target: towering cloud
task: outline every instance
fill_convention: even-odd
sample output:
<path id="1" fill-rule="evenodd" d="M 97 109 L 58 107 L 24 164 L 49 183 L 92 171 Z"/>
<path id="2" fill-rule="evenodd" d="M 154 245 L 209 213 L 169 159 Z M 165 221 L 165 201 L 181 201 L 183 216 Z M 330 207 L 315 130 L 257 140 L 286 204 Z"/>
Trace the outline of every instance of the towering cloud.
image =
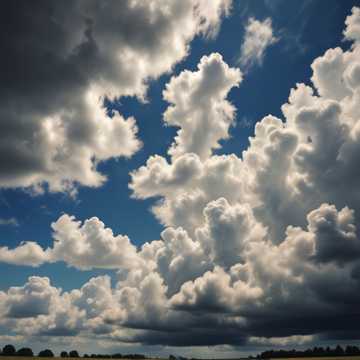
<path id="1" fill-rule="evenodd" d="M 211 150 L 219 147 L 219 140 L 225 139 L 229 136 L 228 131 L 233 122 L 235 109 L 225 98 L 232 87 L 237 86 L 241 80 L 241 73 L 238 69 L 230 68 L 223 60 L 220 54 L 214 53 L 209 56 L 204 56 L 198 65 L 198 71 L 194 72 L 184 71 L 177 77 L 173 77 L 167 85 L 163 93 L 164 99 L 171 104 L 164 114 L 165 124 L 180 127 L 174 142 L 169 150 L 169 154 L 175 158 L 186 153 L 195 153 L 201 158 L 206 158 L 211 154 Z"/>

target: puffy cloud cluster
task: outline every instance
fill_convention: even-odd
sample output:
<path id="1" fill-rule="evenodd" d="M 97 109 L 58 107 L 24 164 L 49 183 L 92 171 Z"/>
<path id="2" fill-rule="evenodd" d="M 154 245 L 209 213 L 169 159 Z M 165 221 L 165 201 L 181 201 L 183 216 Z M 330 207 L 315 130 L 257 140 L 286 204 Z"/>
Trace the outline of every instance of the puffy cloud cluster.
<path id="1" fill-rule="evenodd" d="M 108 268 L 108 269 L 137 266 L 142 262 L 138 257 L 136 247 L 132 244 L 127 236 L 118 235 L 114 236 L 112 230 L 105 227 L 104 223 L 95 217 L 87 220 L 82 224 L 72 216 L 65 214 L 52 224 L 53 234 L 53 247 L 44 250 L 40 245 L 34 242 L 25 242 L 13 249 L 6 247 L 0 247 L 0 261 L 12 264 L 23 265 L 38 266 L 46 262 L 65 261 L 68 265 L 84 270 L 94 268 Z"/>
<path id="2" fill-rule="evenodd" d="M 2 317 L 0 324 L 0 328 L 9 328 L 21 335 L 28 336 L 35 334 L 40 335 L 51 335 L 66 336 L 76 334 L 81 328 L 86 318 L 86 314 L 85 309 L 81 309 L 73 304 L 75 297 L 74 293 L 63 293 L 61 289 L 58 289 L 52 286 L 48 278 L 34 276 L 29 278 L 27 283 L 21 287 L 11 287 L 6 293 L 0 292 L 1 303 L 0 310 Z"/>
<path id="3" fill-rule="evenodd" d="M 104 224 L 99 219 L 95 217 L 85 221 L 83 225 L 72 217 L 64 215 L 52 224 L 54 241 L 53 247 L 50 251 L 50 256 L 52 261 L 60 260 L 64 261 L 70 265 L 83 269 L 95 267 L 112 268 L 118 268 L 138 265 L 135 246 L 131 244 L 128 237 L 120 235 L 114 236 L 111 229 L 105 228 Z"/>
<path id="4" fill-rule="evenodd" d="M 49 314 L 51 305 L 53 301 L 59 294 L 59 290 L 53 287 L 50 287 L 50 282 L 48 278 L 41 278 L 33 276 L 29 278 L 29 281 L 22 287 L 14 287 L 10 288 L 7 294 L 5 303 L 6 313 L 10 318 L 28 318 L 40 315 L 45 315 Z"/>
<path id="5" fill-rule="evenodd" d="M 272 26 L 272 22 L 270 18 L 265 19 L 264 21 L 260 21 L 255 19 L 251 17 L 248 21 L 248 24 L 246 25 L 244 39 L 240 52 L 239 62 L 244 68 L 248 68 L 256 64 L 262 64 L 265 53 L 268 47 L 273 44 L 278 40 L 274 35 Z"/>
<path id="6" fill-rule="evenodd" d="M 345 37 L 354 42 L 349 50 L 331 49 L 313 62 L 312 86 L 297 84 L 282 108 L 284 120 L 269 115 L 257 123 L 248 148 L 239 159 L 235 154 L 218 156 L 213 154 L 221 139 L 226 139 L 230 125 L 234 120 L 234 109 L 226 98 L 229 90 L 240 83 L 240 72 L 227 66 L 217 53 L 201 59 L 197 72 L 186 71 L 171 79 L 163 95 L 170 103 L 163 121 L 180 128 L 169 150 L 169 160 L 157 155 L 150 157 L 145 165 L 133 172 L 130 187 L 137 198 L 161 198 L 152 211 L 166 227 L 160 239 L 147 243 L 137 250 L 125 236 L 116 236 L 95 217 L 82 224 L 65 214 L 53 225 L 55 242 L 52 248 L 39 251 L 36 244 L 28 243 L 11 250 L 4 248 L 0 249 L 1 259 L 19 263 L 37 252 L 48 261 L 62 260 L 77 268 L 110 267 L 118 269 L 118 278 L 114 287 L 107 276 L 93 278 L 80 289 L 67 292 L 52 288 L 48 279 L 33 278 L 23 287 L 0 292 L 1 327 L 15 329 L 20 334 L 35 334 L 90 333 L 115 341 L 173 345 L 260 344 L 288 344 L 294 341 L 311 341 L 317 337 L 336 338 L 357 338 L 358 306 L 360 300 L 359 175 L 359 155 L 360 44 L 357 37 L 360 11 L 356 7 L 346 21 Z M 208 128 L 209 138 L 197 141 L 198 131 Z M 207 98 L 202 98 L 197 89 L 205 91 Z M 31 303 L 33 310 L 23 310 Z M 193 97 L 200 101 L 192 104 Z"/>
<path id="7" fill-rule="evenodd" d="M 0 248 L 0 261 L 11 264 L 20 265 L 38 266 L 42 264 L 49 259 L 48 251 L 43 249 L 38 243 L 31 241 L 21 243 L 16 248 L 10 249 L 6 246 Z"/>
<path id="8" fill-rule="evenodd" d="M 137 137 L 137 126 L 134 118 L 125 118 L 117 113 L 110 117 L 103 105 L 105 98 L 116 99 L 122 96 L 136 96 L 141 99 L 146 98 L 146 89 L 148 81 L 172 70 L 173 66 L 188 54 L 190 41 L 197 35 L 212 36 L 216 34 L 222 17 L 230 12 L 231 0 L 208 1 L 204 0 L 173 2 L 128 0 L 119 2 L 111 0 L 103 2 L 77 0 L 72 2 L 42 1 L 30 5 L 27 1 L 9 2 L 3 6 L 1 14 L 1 42 L 6 55 L 1 61 L 3 75 L 0 92 L 0 187 L 29 187 L 38 192 L 47 188 L 51 191 L 66 191 L 74 193 L 77 185 L 98 187 L 106 180 L 106 176 L 98 171 L 97 164 L 110 158 L 131 157 L 141 146 L 141 142 Z"/>

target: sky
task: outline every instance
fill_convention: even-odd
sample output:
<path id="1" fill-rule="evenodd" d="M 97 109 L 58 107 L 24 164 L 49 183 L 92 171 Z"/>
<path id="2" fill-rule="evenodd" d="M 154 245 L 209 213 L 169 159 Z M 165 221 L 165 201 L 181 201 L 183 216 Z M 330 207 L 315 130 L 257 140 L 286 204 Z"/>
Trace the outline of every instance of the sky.
<path id="1" fill-rule="evenodd" d="M 255 354 L 267 348 L 309 347 L 318 344 L 350 343 L 359 341 L 360 231 L 359 155 L 360 151 L 360 4 L 354 0 L 277 0 L 91 1 L 66 1 L 2 1 L 0 40 L 2 44 L 0 102 L 0 344 L 30 345 L 37 351 L 49 346 L 56 352 L 74 348 L 83 353 L 139 352 L 157 356 L 178 355 L 217 358 Z"/>

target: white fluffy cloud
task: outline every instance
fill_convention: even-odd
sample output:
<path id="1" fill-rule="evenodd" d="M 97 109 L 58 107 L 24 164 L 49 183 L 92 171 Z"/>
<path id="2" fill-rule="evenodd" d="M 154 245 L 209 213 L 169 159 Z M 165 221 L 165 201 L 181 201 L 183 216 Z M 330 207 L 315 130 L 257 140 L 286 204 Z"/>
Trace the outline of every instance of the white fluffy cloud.
<path id="1" fill-rule="evenodd" d="M 240 53 L 239 62 L 244 68 L 248 68 L 256 64 L 262 64 L 267 48 L 278 40 L 274 35 L 272 26 L 272 22 L 270 18 L 265 19 L 264 21 L 260 21 L 250 17 L 245 29 L 245 33 L 243 43 L 241 47 Z"/>
<path id="2" fill-rule="evenodd" d="M 164 114 L 165 124 L 180 127 L 169 150 L 172 160 L 170 165 L 164 157 L 156 155 L 149 158 L 146 165 L 131 173 L 132 180 L 129 186 L 134 192 L 134 196 L 138 198 L 147 198 L 153 196 L 165 196 L 164 201 L 154 208 L 154 212 L 162 223 L 173 226 L 183 226 L 188 229 L 191 222 L 195 225 L 202 216 L 202 210 L 209 201 L 208 193 L 216 193 L 217 198 L 224 195 L 223 189 L 229 195 L 239 183 L 237 178 L 227 173 L 227 169 L 235 171 L 238 158 L 211 156 L 213 150 L 220 147 L 219 141 L 229 137 L 229 127 L 234 124 L 235 110 L 233 106 L 226 98 L 231 88 L 238 86 L 242 78 L 241 72 L 237 69 L 229 67 L 223 60 L 220 54 L 214 53 L 209 56 L 202 57 L 195 72 L 184 71 L 176 77 L 172 77 L 163 93 L 164 97 L 170 104 Z M 194 191 L 184 194 L 185 187 Z M 202 186 L 207 189 L 195 190 Z M 224 180 L 228 186 L 223 186 Z M 222 178 L 223 173 L 226 178 Z M 187 211 L 182 211 L 186 207 Z"/>
<path id="3" fill-rule="evenodd" d="M 235 109 L 225 98 L 232 87 L 238 86 L 242 78 L 241 73 L 239 69 L 231 68 L 224 62 L 221 55 L 217 53 L 214 53 L 209 56 L 202 57 L 198 65 L 198 72 L 183 71 L 178 77 L 172 77 L 165 89 L 163 93 L 164 99 L 171 104 L 164 113 L 164 118 L 165 124 L 180 127 L 174 142 L 170 148 L 168 153 L 174 158 L 187 153 L 195 153 L 202 159 L 207 158 L 213 149 L 219 148 L 219 140 L 228 138 L 228 132 L 229 128 L 233 123 L 235 113 Z"/>
<path id="4" fill-rule="evenodd" d="M 53 248 L 49 251 L 52 261 L 64 260 L 67 264 L 83 269 L 95 267 L 110 268 L 117 268 L 133 266 L 138 266 L 139 262 L 136 252 L 136 247 L 131 244 L 130 240 L 127 236 L 117 235 L 115 237 L 111 229 L 107 228 L 99 219 L 95 217 L 85 221 L 83 225 L 68 215 L 64 215 L 52 224 L 54 241 Z"/>
<path id="5" fill-rule="evenodd" d="M 349 50 L 331 49 L 313 62 L 312 85 L 297 84 L 282 108 L 284 119 L 268 115 L 257 123 L 249 145 L 240 158 L 233 154 L 217 156 L 212 153 L 220 139 L 226 139 L 233 117 L 214 116 L 212 108 L 233 108 L 226 99 L 229 90 L 240 82 L 240 73 L 228 67 L 217 53 L 203 58 L 196 72 L 185 71 L 171 80 L 164 94 L 171 104 L 166 112 L 165 121 L 180 128 L 171 147 L 169 160 L 157 155 L 150 157 L 145 165 L 133 172 L 130 186 L 136 198 L 161 198 L 152 210 L 166 227 L 159 239 L 145 244 L 138 250 L 126 236 L 116 236 L 96 217 L 81 223 L 65 214 L 53 226 L 55 243 L 51 248 L 44 250 L 34 243 L 26 243 L 14 249 L 0 248 L 0 260 L 15 263 L 39 264 L 44 261 L 62 261 L 81 269 L 104 267 L 118 269 L 118 278 L 114 287 L 107 276 L 93 278 L 80 289 L 64 292 L 51 286 L 48 279 L 30 278 L 26 285 L 0 293 L 1 329 L 13 329 L 20 334 L 97 334 L 110 341 L 173 345 L 260 344 L 288 344 L 294 341 L 310 341 L 316 337 L 357 336 L 358 306 L 360 299 L 360 239 L 359 235 L 360 201 L 358 164 L 360 147 L 358 102 L 360 98 L 359 64 L 360 46 L 356 38 L 360 12 L 355 7 L 346 21 L 345 37 L 355 40 Z M 198 127 L 208 127 L 211 137 L 194 148 Z M 200 87 L 208 97 L 192 105 L 191 98 Z M 208 89 L 214 78 L 218 86 Z"/>
<path id="6" fill-rule="evenodd" d="M 39 266 L 45 262 L 65 261 L 68 265 L 79 269 L 104 268 L 126 268 L 140 266 L 142 260 L 138 257 L 136 247 L 132 244 L 127 236 L 119 235 L 115 236 L 110 228 L 106 228 L 104 224 L 96 217 L 86 220 L 83 224 L 72 216 L 65 214 L 52 224 L 53 234 L 53 247 L 44 250 L 41 246 L 34 242 L 26 242 L 13 249 L 6 247 L 0 248 L 0 260 L 7 263 L 21 265 Z"/>
<path id="7" fill-rule="evenodd" d="M 359 42 L 360 40 L 360 8 L 356 7 L 353 7 L 351 15 L 347 17 L 345 22 L 346 26 L 345 30 L 344 31 L 345 38 L 349 40 L 354 40 L 355 42 Z"/>
<path id="8" fill-rule="evenodd" d="M 0 92 L 1 143 L 0 148 L 0 188 L 29 187 L 38 192 L 45 190 L 76 192 L 77 185 L 99 187 L 107 178 L 98 169 L 98 163 L 112 158 L 131 157 L 141 146 L 141 142 L 137 137 L 137 126 L 134 118 L 126 119 L 117 113 L 110 119 L 103 104 L 105 98 L 116 99 L 122 96 L 136 96 L 141 99 L 145 98 L 148 81 L 172 70 L 173 66 L 187 56 L 191 40 L 197 35 L 212 36 L 216 34 L 223 16 L 230 12 L 231 0 L 208 1 L 204 0 L 174 2 L 125 0 L 121 2 L 110 1 L 100 4 L 95 1 L 76 0 L 70 3 L 40 2 L 30 7 L 28 3 L 14 4 L 10 3 L 3 8 L 1 22 L 3 48 L 11 62 L 5 60 L 1 64 L 5 74 Z"/>
<path id="9" fill-rule="evenodd" d="M 40 245 L 35 242 L 30 241 L 22 243 L 14 249 L 10 249 L 7 247 L 0 247 L 0 261 L 11 264 L 21 265 L 38 266 L 49 260 L 48 251 L 44 250 Z"/>

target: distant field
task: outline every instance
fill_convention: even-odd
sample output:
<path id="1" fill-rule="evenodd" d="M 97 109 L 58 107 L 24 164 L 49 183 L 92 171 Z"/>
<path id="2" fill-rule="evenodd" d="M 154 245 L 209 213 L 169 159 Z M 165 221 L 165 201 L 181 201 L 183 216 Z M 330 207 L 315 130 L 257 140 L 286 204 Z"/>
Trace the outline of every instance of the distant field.
<path id="1" fill-rule="evenodd" d="M 360 360 L 360 356 L 340 356 L 338 357 L 319 357 L 287 358 L 271 358 L 271 360 Z M 54 357 L 50 358 L 40 357 L 33 356 L 35 357 L 31 357 L 31 359 L 36 360 L 84 360 L 84 358 L 73 358 L 67 357 L 69 358 Z M 0 354 L 0 359 L 3 360 L 23 360 L 27 358 L 25 357 L 14 356 L 8 357 L 2 357 Z M 127 360 L 126 358 L 122 358 L 118 360 Z M 101 360 L 113 360 L 111 359 L 98 359 Z M 91 360 L 93 359 L 89 358 L 85 360 Z M 146 360 L 151 360 L 149 359 L 143 359 Z M 153 360 L 155 359 L 150 359 Z M 248 359 L 243 359 L 246 360 Z"/>
<path id="2" fill-rule="evenodd" d="M 22 360 L 26 359 L 41 360 L 83 360 L 83 358 L 74 358 L 66 357 L 68 358 L 54 357 L 39 357 L 35 356 L 31 357 L 17 356 L 0 356 L 1 360 Z M 94 360 L 92 359 L 87 359 L 90 360 Z M 105 360 L 104 358 L 103 360 Z M 109 360 L 111 360 L 110 358 Z"/>
<path id="3" fill-rule="evenodd" d="M 318 359 L 325 360 L 360 360 L 360 356 L 341 356 L 337 357 L 333 356 L 335 357 L 312 357 L 294 358 L 270 358 L 273 360 L 320 360 Z"/>
<path id="4" fill-rule="evenodd" d="M 35 356 L 31 357 L 17 356 L 0 356 L 0 359 L 3 360 L 23 360 L 27 359 L 40 360 L 94 360 L 90 358 L 88 358 L 88 359 L 80 357 L 76 358 L 66 357 L 68 358 L 54 357 L 39 357 Z M 113 360 L 111 359 L 97 359 L 100 360 Z M 125 357 L 124 359 L 120 359 L 122 360 L 126 360 Z"/>
<path id="5" fill-rule="evenodd" d="M 0 359 L 3 360 L 22 360 L 26 359 L 41 360 L 94 360 L 91 358 L 81 358 L 83 357 L 76 358 L 66 357 L 68 358 L 54 357 L 48 357 L 50 358 L 44 357 L 39 357 L 35 356 L 31 357 L 17 356 L 1 356 L 0 354 Z M 116 360 L 115 358 L 113 359 L 94 359 L 97 360 Z M 127 360 L 126 358 L 122 358 L 118 360 Z M 151 360 L 149 359 L 141 359 L 144 360 Z M 360 360 L 360 358 L 358 359 L 359 360 Z M 153 360 L 155 359 L 150 359 Z"/>

